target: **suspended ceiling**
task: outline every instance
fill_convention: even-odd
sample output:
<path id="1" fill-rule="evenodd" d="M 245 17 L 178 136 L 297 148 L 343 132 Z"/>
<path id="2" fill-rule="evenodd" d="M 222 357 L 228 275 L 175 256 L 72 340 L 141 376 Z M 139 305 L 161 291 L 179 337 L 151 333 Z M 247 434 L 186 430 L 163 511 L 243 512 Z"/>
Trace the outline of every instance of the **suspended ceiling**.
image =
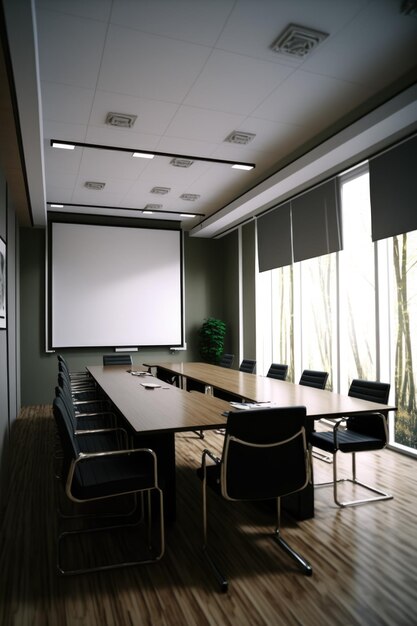
<path id="1" fill-rule="evenodd" d="M 147 219 L 174 219 L 197 236 L 216 236 L 234 224 L 261 211 L 295 189 L 302 188 L 333 169 L 355 161 L 351 152 L 334 153 L 321 168 L 314 168 L 328 153 L 335 136 L 342 147 L 354 138 L 357 129 L 363 132 L 368 113 L 394 97 L 396 122 L 385 141 L 414 130 L 417 120 L 415 91 L 407 91 L 407 98 L 398 94 L 416 81 L 417 37 L 417 16 L 403 13 L 401 0 L 152 0 L 35 0 L 33 12 L 30 0 L 4 0 L 5 14 L 18 109 L 24 169 L 29 184 L 24 222 L 43 227 L 52 203 L 65 205 L 59 211 L 84 214 L 144 218 L 143 208 L 160 204 Z M 272 51 L 272 45 L 289 24 L 307 27 L 328 35 L 310 53 L 303 57 Z M 173 154 L 195 161 L 188 167 L 173 167 L 170 156 L 156 156 L 152 159 L 132 158 L 132 150 Z M 137 115 L 132 128 L 111 127 L 104 122 L 109 112 Z M 51 139 L 94 146 L 64 150 L 51 148 Z M 250 134 L 247 146 L 224 141 L 233 131 Z M 252 171 L 233 170 L 228 163 L 217 163 L 212 160 L 254 163 Z M 103 190 L 87 189 L 85 182 L 104 183 Z M 150 192 L 156 187 L 170 189 L 163 195 Z M 381 143 L 380 135 L 371 139 L 372 149 Z M 198 197 L 193 201 L 180 198 L 186 193 Z M 378 125 L 387 113 L 381 109 L 377 118 Z M 22 204 L 22 196 L 16 193 L 15 205 Z M 356 153 L 361 153 L 361 146 L 353 144 Z"/>

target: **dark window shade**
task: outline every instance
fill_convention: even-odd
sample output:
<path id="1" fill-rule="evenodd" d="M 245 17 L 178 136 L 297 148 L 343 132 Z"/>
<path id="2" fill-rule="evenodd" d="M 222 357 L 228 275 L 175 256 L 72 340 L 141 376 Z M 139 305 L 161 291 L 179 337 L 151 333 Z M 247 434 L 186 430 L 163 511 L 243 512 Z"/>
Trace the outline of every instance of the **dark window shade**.
<path id="1" fill-rule="evenodd" d="M 294 263 L 300 261 L 342 250 L 342 243 L 338 197 L 337 182 L 335 178 L 291 200 Z"/>
<path id="2" fill-rule="evenodd" d="M 293 262 L 292 247 L 291 224 L 290 204 L 286 203 L 265 214 L 257 219 L 257 229 L 258 251 L 259 271 L 262 272 L 284 266 L 289 265 Z"/>
<path id="3" fill-rule="evenodd" d="M 417 135 L 382 154 L 375 157 L 369 162 L 371 211 L 372 227 L 372 240 L 375 241 L 412 231 L 417 229 L 417 172 L 416 168 L 417 160 Z"/>

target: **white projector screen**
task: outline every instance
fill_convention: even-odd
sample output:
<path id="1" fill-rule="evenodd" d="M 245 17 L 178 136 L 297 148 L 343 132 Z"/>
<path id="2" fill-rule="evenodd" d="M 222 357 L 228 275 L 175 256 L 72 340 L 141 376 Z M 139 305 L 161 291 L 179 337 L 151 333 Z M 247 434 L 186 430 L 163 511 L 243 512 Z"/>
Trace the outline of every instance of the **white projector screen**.
<path id="1" fill-rule="evenodd" d="M 52 222 L 50 226 L 49 259 L 49 349 L 69 347 L 179 346 L 183 344 L 182 249 L 181 231 L 144 228 Z"/>

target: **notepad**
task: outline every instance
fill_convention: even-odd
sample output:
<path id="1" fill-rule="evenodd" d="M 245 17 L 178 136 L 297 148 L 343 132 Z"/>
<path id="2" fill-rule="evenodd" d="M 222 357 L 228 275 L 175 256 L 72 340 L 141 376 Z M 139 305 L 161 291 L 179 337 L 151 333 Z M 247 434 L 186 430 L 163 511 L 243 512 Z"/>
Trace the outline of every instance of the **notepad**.
<path id="1" fill-rule="evenodd" d="M 147 389 L 151 389 L 160 388 L 161 386 L 160 384 L 154 383 L 141 383 L 142 386 Z"/>

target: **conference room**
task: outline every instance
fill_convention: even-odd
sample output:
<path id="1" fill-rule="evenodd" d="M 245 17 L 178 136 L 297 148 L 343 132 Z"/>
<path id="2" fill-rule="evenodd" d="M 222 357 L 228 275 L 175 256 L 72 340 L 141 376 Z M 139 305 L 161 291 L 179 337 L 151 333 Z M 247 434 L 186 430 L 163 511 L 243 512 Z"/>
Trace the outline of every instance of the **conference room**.
<path id="1" fill-rule="evenodd" d="M 79 3 L 3 0 L 1 13 L 3 133 L 1 148 L 0 257 L 2 261 L 0 322 L 1 542 L 1 623 L 55 622 L 93 624 L 410 624 L 415 620 L 416 588 L 415 504 L 416 422 L 416 257 L 415 164 L 417 155 L 416 20 L 412 3 L 390 0 L 353 3 L 225 0 L 184 2 L 105 0 Z M 212 319 L 223 329 L 220 348 L 211 356 L 201 349 L 202 327 Z M 98 525 L 113 526 L 104 532 L 71 533 Z"/>

